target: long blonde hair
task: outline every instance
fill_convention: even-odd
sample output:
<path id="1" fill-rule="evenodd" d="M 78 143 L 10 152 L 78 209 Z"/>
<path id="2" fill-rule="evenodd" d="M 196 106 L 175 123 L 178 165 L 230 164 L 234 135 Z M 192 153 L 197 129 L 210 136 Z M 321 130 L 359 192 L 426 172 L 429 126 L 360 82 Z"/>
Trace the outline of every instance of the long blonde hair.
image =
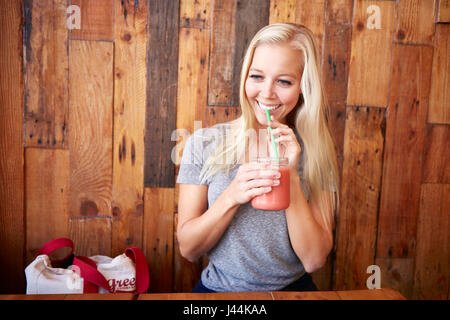
<path id="1" fill-rule="evenodd" d="M 303 53 L 303 60 L 298 63 L 303 67 L 303 71 L 300 85 L 302 93 L 298 104 L 294 110 L 295 114 L 294 126 L 303 143 L 304 149 L 304 170 L 302 178 L 310 191 L 310 199 L 316 199 L 325 222 L 328 227 L 333 228 L 335 222 L 333 218 L 338 206 L 339 198 L 339 178 L 336 154 L 333 141 L 329 132 L 326 119 L 328 110 L 325 98 L 319 67 L 319 56 L 314 36 L 310 30 L 303 26 L 290 23 L 276 23 L 264 27 L 256 34 L 250 43 L 245 55 L 241 72 L 240 85 L 240 98 L 241 116 L 235 120 L 238 128 L 234 135 L 234 140 L 224 139 L 207 159 L 201 173 L 202 182 L 219 171 L 229 171 L 242 158 L 249 130 L 255 128 L 255 119 L 252 109 L 245 92 L 245 84 L 256 47 L 263 44 L 290 44 L 294 49 L 299 50 Z M 224 158 L 236 160 L 234 162 L 226 161 L 220 161 Z M 331 207 L 333 216 L 327 215 Z"/>

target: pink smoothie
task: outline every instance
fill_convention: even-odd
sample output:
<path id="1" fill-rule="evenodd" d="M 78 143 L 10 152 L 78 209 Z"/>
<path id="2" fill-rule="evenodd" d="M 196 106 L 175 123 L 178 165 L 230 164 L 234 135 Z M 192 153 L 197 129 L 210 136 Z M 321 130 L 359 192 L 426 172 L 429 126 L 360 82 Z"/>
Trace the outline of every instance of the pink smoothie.
<path id="1" fill-rule="evenodd" d="M 254 197 L 251 201 L 252 206 L 256 209 L 265 210 L 283 210 L 289 207 L 290 203 L 290 183 L 289 168 L 280 168 L 279 171 L 281 175 L 280 179 L 280 184 L 277 186 L 273 186 L 271 191 L 262 195 Z"/>

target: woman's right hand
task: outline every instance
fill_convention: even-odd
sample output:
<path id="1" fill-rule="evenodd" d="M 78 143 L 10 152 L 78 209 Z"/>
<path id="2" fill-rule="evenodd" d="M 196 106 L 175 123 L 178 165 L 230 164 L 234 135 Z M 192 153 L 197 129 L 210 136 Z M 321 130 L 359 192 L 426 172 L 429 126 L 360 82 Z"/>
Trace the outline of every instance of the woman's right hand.
<path id="1" fill-rule="evenodd" d="M 229 198 L 233 206 L 244 204 L 250 201 L 254 197 L 271 191 L 272 186 L 279 185 L 280 174 L 278 170 L 271 168 L 269 164 L 266 164 L 254 162 L 248 162 L 250 163 L 245 163 L 240 166 L 235 177 L 226 190 Z"/>

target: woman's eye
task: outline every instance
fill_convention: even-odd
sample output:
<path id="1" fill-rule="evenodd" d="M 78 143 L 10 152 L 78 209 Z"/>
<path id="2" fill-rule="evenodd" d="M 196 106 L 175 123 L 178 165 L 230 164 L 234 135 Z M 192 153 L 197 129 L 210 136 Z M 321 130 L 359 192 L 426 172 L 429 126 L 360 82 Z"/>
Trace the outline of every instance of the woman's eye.
<path id="1" fill-rule="evenodd" d="M 251 74 L 249 77 L 256 80 L 261 80 L 262 78 L 262 76 L 260 75 L 255 74 Z"/>
<path id="2" fill-rule="evenodd" d="M 289 86 L 292 85 L 292 82 L 287 80 L 279 80 L 279 83 L 285 86 Z"/>

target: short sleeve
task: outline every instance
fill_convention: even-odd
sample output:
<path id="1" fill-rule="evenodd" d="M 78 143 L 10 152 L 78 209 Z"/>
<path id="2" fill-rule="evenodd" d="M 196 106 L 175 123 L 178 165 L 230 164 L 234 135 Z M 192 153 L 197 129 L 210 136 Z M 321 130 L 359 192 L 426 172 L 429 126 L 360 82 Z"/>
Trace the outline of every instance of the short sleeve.
<path id="1" fill-rule="evenodd" d="M 189 137 L 185 145 L 181 161 L 177 179 L 176 183 L 193 184 L 200 184 L 200 174 L 203 167 L 203 145 L 201 135 L 196 132 Z"/>

